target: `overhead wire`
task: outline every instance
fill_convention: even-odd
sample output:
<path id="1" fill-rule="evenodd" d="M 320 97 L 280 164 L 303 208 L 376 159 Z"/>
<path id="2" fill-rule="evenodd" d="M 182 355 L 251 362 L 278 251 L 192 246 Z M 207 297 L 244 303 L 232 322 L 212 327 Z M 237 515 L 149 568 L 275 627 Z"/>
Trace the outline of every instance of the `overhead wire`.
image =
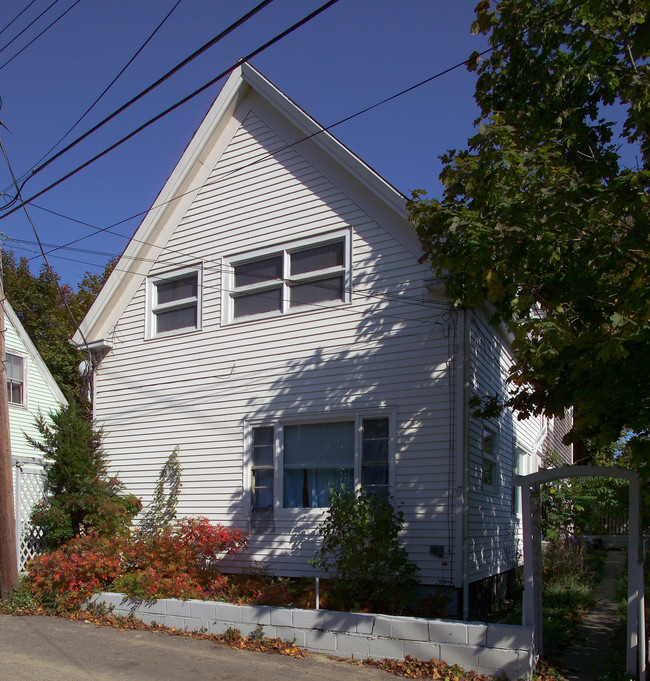
<path id="1" fill-rule="evenodd" d="M 83 119 L 119 78 L 155 35 L 173 12 L 182 0 L 178 0 L 159 25 L 109 85 L 68 131 L 37 163 L 37 167 L 31 171 L 23 174 L 21 180 L 28 176 L 32 177 L 89 136 L 163 83 L 180 70 L 254 16 L 274 0 L 264 0 L 198 49 L 149 86 L 72 142 L 40 166 L 39 165 Z M 6 207 L 0 207 L 2 211 Z"/>
<path id="2" fill-rule="evenodd" d="M 59 295 L 68 314 L 81 335 L 86 350 L 88 365 L 86 375 L 89 377 L 92 365 L 92 355 L 89 346 L 69 305 L 65 296 L 64 296 L 57 276 L 50 264 L 44 249 L 35 225 L 27 209 L 27 204 L 22 201 L 19 184 L 17 179 L 13 171 L 9 158 L 1 139 L 0 140 L 0 150 L 4 158 L 11 177 L 14 182 L 17 194 L 21 201 L 21 205 L 28 221 L 32 228 L 42 256 L 48 271 L 57 288 Z"/>
<path id="3" fill-rule="evenodd" d="M 319 15 L 341 0 L 328 0 L 327 2 L 300 20 L 245 56 L 200 87 L 144 123 L 134 130 L 90 159 L 26 200 L 29 203 L 57 186 L 107 154 L 147 128 L 154 123 L 163 118 L 203 92 L 236 69 L 242 63 L 248 61 L 278 42 Z M 13 206 L 1 218 L 5 217 L 17 211 L 21 206 Z M 65 152 L 70 145 L 48 160 L 48 164 Z M 33 175 L 33 174 L 24 181 L 23 186 Z M 273 0 L 263 0 L 268 3 Z"/>
<path id="4" fill-rule="evenodd" d="M 75 2 L 70 6 L 39 33 L 16 53 L 10 58 L 0 65 L 0 71 L 4 68 L 28 48 L 45 33 L 49 30 L 74 8 L 82 0 L 75 0 Z"/>
<path id="5" fill-rule="evenodd" d="M 210 48 L 222 40 L 275 0 L 263 0 L 261 2 L 203 45 L 182 61 L 150 85 L 74 140 L 44 163 L 34 169 L 28 174 L 30 179 L 77 145 L 162 84 L 183 68 L 193 61 Z M 176 4 L 171 11 L 175 10 Z"/>
<path id="6" fill-rule="evenodd" d="M 12 24 L 20 18 L 37 0 L 31 0 L 23 9 L 0 30 L 0 35 L 5 32 L 9 28 L 10 28 Z"/>
<path id="7" fill-rule="evenodd" d="M 71 133 L 83 120 L 107 93 L 146 47 L 164 25 L 182 1 L 183 0 L 177 0 L 171 8 L 157 25 L 153 31 L 130 58 L 111 81 L 78 118 L 62 137 L 37 161 L 35 165 L 40 164 Z M 26 173 L 18 179 L 23 180 L 29 173 Z"/>
<path id="8" fill-rule="evenodd" d="M 35 23 L 50 10 L 53 6 L 57 4 L 60 0 L 53 0 L 49 6 L 45 9 L 34 19 L 16 35 L 7 43 L 2 47 L 0 49 L 0 54 L 5 50 L 12 44 L 21 36 Z"/>
<path id="9" fill-rule="evenodd" d="M 432 300 L 425 300 L 420 296 L 412 296 L 397 292 L 379 291 L 368 288 L 349 286 L 340 287 L 331 285 L 315 284 L 320 288 L 328 290 L 340 290 L 344 293 L 367 298 L 383 299 L 389 302 L 396 302 L 405 303 L 412 306 L 434 309 L 440 308 L 449 309 L 451 304 Z M 204 258 L 200 260 L 203 272 L 208 272 L 220 276 L 227 272 L 231 272 L 231 267 L 223 264 L 221 258 L 214 259 Z M 177 252 L 186 258 L 182 261 L 169 261 L 165 263 L 168 267 L 179 268 L 186 267 L 200 261 L 189 254 L 179 251 Z M 122 256 L 123 259 L 132 262 L 142 262 L 154 264 L 159 261 L 151 258 L 144 258 L 137 256 Z M 226 289 L 219 284 L 209 285 L 203 284 L 205 290 L 218 292 L 235 293 L 235 290 Z M 7 239 L 15 243 L 22 244 L 26 250 L 40 254 L 39 252 L 26 246 L 30 242 L 26 240 L 18 240 L 6 235 Z M 59 255 L 55 258 L 92 266 L 97 266 L 93 263 Z M 268 279 L 263 277 L 259 277 L 260 283 L 277 284 L 279 280 Z M 111 257 L 119 257 L 119 254 L 92 251 L 89 253 L 104 255 Z M 122 269 L 115 267 L 116 271 L 127 273 L 130 269 Z M 81 252 L 88 252 L 82 249 L 77 249 Z M 320 307 L 329 307 L 328 304 Z M 318 304 L 313 304 L 318 308 Z"/>

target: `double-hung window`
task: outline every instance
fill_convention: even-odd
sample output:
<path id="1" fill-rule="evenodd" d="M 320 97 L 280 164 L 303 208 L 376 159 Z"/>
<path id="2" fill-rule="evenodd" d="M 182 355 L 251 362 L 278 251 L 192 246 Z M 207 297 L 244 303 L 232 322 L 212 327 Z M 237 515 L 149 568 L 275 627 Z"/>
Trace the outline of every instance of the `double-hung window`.
<path id="1" fill-rule="evenodd" d="M 349 264 L 349 232 L 341 233 L 323 240 L 304 242 L 282 249 L 272 249 L 228 260 L 224 278 L 225 306 L 228 321 L 277 314 L 346 302 L 349 298 L 350 269 Z"/>
<path id="2" fill-rule="evenodd" d="M 197 268 L 188 268 L 148 278 L 149 318 L 149 337 L 201 329 L 201 270 Z"/>
<path id="3" fill-rule="evenodd" d="M 263 509 L 271 506 L 288 509 L 328 508 L 330 501 L 330 491 L 344 489 L 363 490 L 368 494 L 389 494 L 392 441 L 390 430 L 391 418 L 387 416 L 368 417 L 357 415 L 347 419 L 324 421 L 277 422 L 251 427 L 252 509 Z"/>
<path id="4" fill-rule="evenodd" d="M 25 405 L 25 360 L 22 356 L 6 352 L 6 372 L 8 401 L 10 404 L 21 405 Z"/>

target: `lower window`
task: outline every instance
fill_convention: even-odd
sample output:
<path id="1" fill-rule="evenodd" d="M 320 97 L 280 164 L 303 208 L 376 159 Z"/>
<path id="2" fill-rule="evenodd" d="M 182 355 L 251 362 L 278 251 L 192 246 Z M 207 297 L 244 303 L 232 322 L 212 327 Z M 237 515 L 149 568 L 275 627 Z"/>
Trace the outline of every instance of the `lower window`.
<path id="1" fill-rule="evenodd" d="M 389 417 L 355 418 L 344 420 L 311 423 L 307 422 L 256 426 L 252 428 L 252 509 L 268 508 L 273 504 L 286 508 L 321 508 L 329 506 L 331 490 L 362 489 L 370 494 L 387 494 L 389 490 L 390 456 L 391 442 Z M 275 490 L 275 482 L 281 489 Z"/>

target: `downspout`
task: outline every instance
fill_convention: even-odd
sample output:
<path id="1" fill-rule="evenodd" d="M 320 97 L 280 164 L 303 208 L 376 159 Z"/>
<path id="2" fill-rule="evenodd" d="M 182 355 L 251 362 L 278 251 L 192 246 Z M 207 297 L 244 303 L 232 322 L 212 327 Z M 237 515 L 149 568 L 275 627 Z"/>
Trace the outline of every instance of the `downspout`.
<path id="1" fill-rule="evenodd" d="M 464 308 L 463 313 L 463 400 L 461 417 L 462 421 L 462 445 L 463 449 L 462 492 L 462 606 L 463 620 L 467 621 L 469 617 L 469 454 L 470 436 L 469 429 L 470 371 L 471 366 L 470 347 L 470 334 L 471 312 Z"/>

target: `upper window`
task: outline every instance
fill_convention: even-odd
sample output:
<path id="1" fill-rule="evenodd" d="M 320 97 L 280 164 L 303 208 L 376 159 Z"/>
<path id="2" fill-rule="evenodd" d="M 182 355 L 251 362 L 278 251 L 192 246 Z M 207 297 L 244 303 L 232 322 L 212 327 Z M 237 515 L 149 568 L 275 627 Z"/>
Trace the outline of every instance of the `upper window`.
<path id="1" fill-rule="evenodd" d="M 367 494 L 389 493 L 390 439 L 389 418 L 368 418 L 356 417 L 349 420 L 287 424 L 260 425 L 252 428 L 252 509 L 270 508 L 276 501 L 282 508 L 316 508 L 329 507 L 331 489 L 363 489 Z M 276 490 L 276 481 L 281 490 Z"/>
<path id="2" fill-rule="evenodd" d="M 201 273 L 199 269 L 193 268 L 152 277 L 149 280 L 149 337 L 185 331 L 201 329 Z"/>
<path id="3" fill-rule="evenodd" d="M 345 302 L 348 298 L 347 292 L 349 288 L 348 243 L 347 235 L 341 234 L 335 238 L 325 241 L 305 243 L 280 250 L 265 251 L 245 258 L 232 260 L 223 286 L 229 297 L 225 300 L 230 320 L 274 314 L 281 314 L 299 309 Z"/>
<path id="4" fill-rule="evenodd" d="M 6 370 L 7 382 L 8 402 L 11 404 L 24 405 L 25 395 L 25 377 L 24 373 L 25 363 L 24 357 L 6 352 Z"/>

